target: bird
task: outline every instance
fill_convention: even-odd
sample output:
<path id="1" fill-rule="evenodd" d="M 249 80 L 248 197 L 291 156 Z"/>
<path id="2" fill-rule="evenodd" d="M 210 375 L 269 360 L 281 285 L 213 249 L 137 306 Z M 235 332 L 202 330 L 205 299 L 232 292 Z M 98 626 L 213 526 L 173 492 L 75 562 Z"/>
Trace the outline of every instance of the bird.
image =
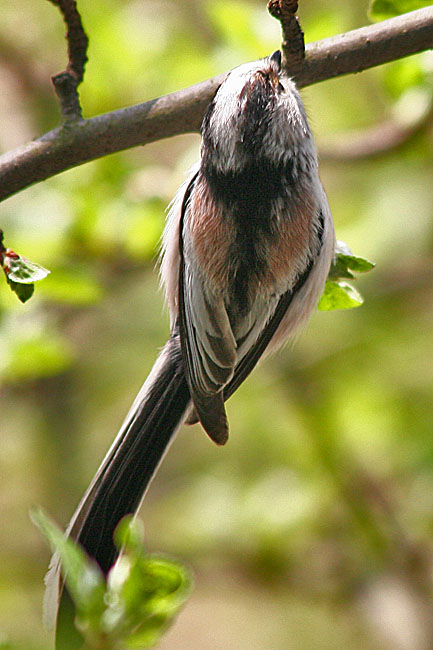
<path id="1" fill-rule="evenodd" d="M 178 191 L 170 207 L 162 240 L 161 276 L 170 313 L 170 336 L 135 400 L 119 432 L 71 520 L 66 532 L 94 559 L 106 575 L 119 554 L 113 542 L 113 531 L 126 514 L 135 514 L 158 467 L 178 429 L 184 423 L 199 422 L 215 444 L 225 445 L 229 430 L 224 404 L 251 372 L 258 362 L 294 336 L 310 318 L 322 293 L 335 250 L 335 236 L 330 207 L 319 176 L 317 151 L 302 101 L 294 81 L 282 69 L 280 50 L 268 57 L 234 68 L 224 79 L 207 109 L 202 122 L 200 159 Z M 56 610 L 65 593 L 57 559 L 50 568 L 51 608 Z M 57 597 L 53 597 L 52 583 L 57 583 Z"/>

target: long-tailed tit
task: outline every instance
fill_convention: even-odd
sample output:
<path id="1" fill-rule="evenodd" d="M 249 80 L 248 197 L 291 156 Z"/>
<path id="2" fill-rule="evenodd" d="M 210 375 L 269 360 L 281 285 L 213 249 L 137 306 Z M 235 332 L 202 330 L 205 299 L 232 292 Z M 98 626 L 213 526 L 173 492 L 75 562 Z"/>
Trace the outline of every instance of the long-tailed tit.
<path id="1" fill-rule="evenodd" d="M 303 105 L 293 81 L 283 76 L 279 51 L 270 57 L 238 67 L 227 76 L 209 106 L 203 119 L 201 159 L 172 202 L 163 239 L 162 277 L 171 315 L 171 336 L 134 403 L 118 435 L 70 523 L 69 532 L 107 572 L 117 556 L 112 539 L 115 526 L 125 514 L 135 512 L 170 441 L 187 416 L 189 421 L 199 420 L 210 437 L 219 444 L 227 442 L 228 428 L 224 403 L 250 373 L 260 358 L 287 340 L 309 318 L 321 295 L 334 252 L 334 230 L 328 202 L 319 177 L 317 154 Z"/>

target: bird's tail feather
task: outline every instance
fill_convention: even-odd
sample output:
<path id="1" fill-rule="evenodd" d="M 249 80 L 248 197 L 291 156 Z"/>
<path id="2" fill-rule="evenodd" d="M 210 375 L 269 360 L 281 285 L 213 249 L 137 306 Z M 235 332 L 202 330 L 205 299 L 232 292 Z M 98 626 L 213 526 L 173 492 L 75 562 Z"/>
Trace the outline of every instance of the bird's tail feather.
<path id="1" fill-rule="evenodd" d="M 184 372 L 179 337 L 173 337 L 166 344 L 136 399 L 118 434 L 92 482 L 80 503 L 67 529 L 69 536 L 81 544 L 88 554 L 96 560 L 106 574 L 116 559 L 117 551 L 113 542 L 113 533 L 119 521 L 126 515 L 137 511 L 145 493 L 170 443 L 184 420 L 190 401 L 190 395 Z M 46 618 L 54 627 L 57 607 L 63 592 L 58 563 L 54 558 L 46 581 Z M 62 597 L 67 598 L 66 592 Z"/>
<path id="2" fill-rule="evenodd" d="M 184 374 L 178 339 L 170 339 L 160 356 L 137 398 L 105 460 L 82 502 L 73 520 L 70 533 L 98 563 L 106 574 L 114 561 L 116 553 L 113 543 L 113 532 L 120 519 L 127 514 L 136 512 L 151 480 L 177 430 L 182 423 L 190 400 L 189 392 Z"/>

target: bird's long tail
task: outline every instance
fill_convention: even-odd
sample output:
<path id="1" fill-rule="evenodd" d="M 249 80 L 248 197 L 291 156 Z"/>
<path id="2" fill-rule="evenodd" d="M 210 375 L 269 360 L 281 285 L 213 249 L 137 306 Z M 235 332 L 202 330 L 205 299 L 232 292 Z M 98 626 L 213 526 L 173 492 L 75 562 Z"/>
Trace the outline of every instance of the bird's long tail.
<path id="1" fill-rule="evenodd" d="M 178 338 L 172 338 L 168 342 L 137 397 L 120 431 L 72 519 L 69 532 L 98 563 L 106 574 L 116 558 L 116 550 L 113 543 L 113 532 L 121 518 L 127 514 L 136 512 L 163 456 L 183 420 L 190 398 L 185 377 Z"/>
<path id="2" fill-rule="evenodd" d="M 118 434 L 91 484 L 80 503 L 67 529 L 69 536 L 76 540 L 99 565 L 106 574 L 116 559 L 117 551 L 113 541 L 113 533 L 120 520 L 126 515 L 137 511 L 145 493 L 169 445 L 183 421 L 190 402 L 190 395 L 185 376 L 179 340 L 177 336 L 168 341 L 139 393 Z M 46 619 L 51 626 L 55 625 L 57 609 L 62 616 L 62 606 L 69 598 L 63 588 L 58 562 L 54 560 L 47 577 L 47 589 L 45 605 Z"/>

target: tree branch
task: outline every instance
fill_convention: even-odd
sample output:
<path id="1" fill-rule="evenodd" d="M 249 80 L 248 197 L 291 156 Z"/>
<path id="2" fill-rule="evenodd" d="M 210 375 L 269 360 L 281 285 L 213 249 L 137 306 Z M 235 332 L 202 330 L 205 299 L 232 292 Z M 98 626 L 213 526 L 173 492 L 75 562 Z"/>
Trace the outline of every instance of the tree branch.
<path id="1" fill-rule="evenodd" d="M 50 0 L 51 3 L 59 7 L 67 27 L 67 32 L 66 37 L 68 45 L 68 62 L 66 70 L 51 77 L 57 95 L 60 101 L 62 116 L 65 121 L 72 121 L 81 119 L 81 109 L 78 92 L 77 88 L 83 79 L 85 66 L 87 59 L 88 38 L 84 30 L 79 12 L 76 5 L 76 0 Z"/>
<path id="2" fill-rule="evenodd" d="M 221 75 L 186 89 L 134 106 L 126 108 L 89 119 L 63 125 L 32 142 L 0 157 L 0 201 L 36 182 L 44 180 L 70 168 L 115 152 L 183 133 L 198 132 L 204 111 L 225 76 Z M 398 17 L 317 42 L 307 46 L 305 58 L 295 76 L 298 86 L 302 87 L 349 73 L 357 72 L 419 52 L 433 47 L 433 7 L 428 7 Z"/>
<path id="3" fill-rule="evenodd" d="M 305 56 L 305 50 L 304 35 L 299 23 L 296 13 L 298 9 L 298 4 L 297 0 L 268 0 L 268 12 L 275 18 L 281 22 L 282 36 L 283 66 L 288 69 L 293 73 L 299 69 Z"/>
<path id="4" fill-rule="evenodd" d="M 299 88 L 350 73 L 355 73 L 429 49 L 433 48 L 433 7 L 427 7 L 382 22 L 364 27 L 308 45 L 305 60 L 301 70 L 296 78 Z"/>

